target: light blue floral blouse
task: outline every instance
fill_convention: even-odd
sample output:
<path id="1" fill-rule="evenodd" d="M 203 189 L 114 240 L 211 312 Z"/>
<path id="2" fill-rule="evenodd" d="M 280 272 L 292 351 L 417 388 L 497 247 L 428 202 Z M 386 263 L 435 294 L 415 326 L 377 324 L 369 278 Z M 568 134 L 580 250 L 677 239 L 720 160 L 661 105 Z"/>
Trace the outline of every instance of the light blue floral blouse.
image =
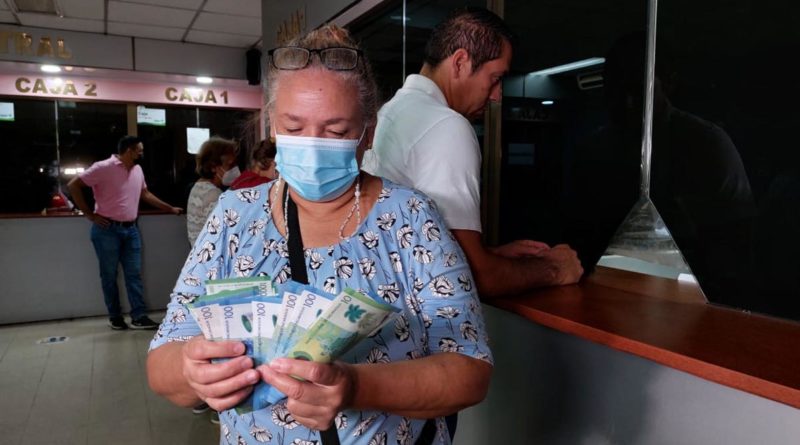
<path id="1" fill-rule="evenodd" d="M 366 290 L 403 311 L 376 335 L 363 341 L 341 359 L 353 363 L 384 363 L 418 358 L 442 352 L 455 352 L 492 362 L 480 306 L 472 276 L 462 251 L 444 224 L 430 199 L 418 192 L 385 180 L 379 198 L 354 235 L 333 246 L 305 249 L 309 283 L 333 295 L 347 287 Z M 205 293 L 203 282 L 207 280 L 268 274 L 278 285 L 291 279 L 286 241 L 272 222 L 267 193 L 274 182 L 253 188 L 226 192 L 221 197 L 188 257 L 175 286 L 167 313 L 151 344 L 151 350 L 171 341 L 185 341 L 202 332 L 183 305 Z M 230 409 L 221 415 L 221 444 L 320 444 L 319 433 L 301 426 L 286 409 L 285 400 L 265 409 L 240 416 Z M 343 444 L 383 445 L 388 444 L 412 445 L 426 422 L 384 412 L 348 410 L 340 413 L 334 421 Z M 438 418 L 437 423 L 437 443 L 450 444 L 443 418 Z"/>

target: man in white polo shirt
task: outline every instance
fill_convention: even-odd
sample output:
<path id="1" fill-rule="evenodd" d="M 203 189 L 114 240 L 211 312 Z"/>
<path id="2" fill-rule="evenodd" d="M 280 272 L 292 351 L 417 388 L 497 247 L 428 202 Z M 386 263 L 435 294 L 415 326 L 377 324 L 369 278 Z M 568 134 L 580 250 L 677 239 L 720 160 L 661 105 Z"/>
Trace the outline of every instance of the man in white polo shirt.
<path id="1" fill-rule="evenodd" d="M 158 198 L 147 189 L 142 168 L 136 163 L 143 155 L 143 145 L 139 137 L 125 136 L 118 142 L 118 152 L 107 159 L 95 163 L 79 176 L 69 181 L 68 187 L 77 206 L 92 223 L 91 237 L 98 259 L 103 293 L 109 316 L 109 326 L 116 331 L 129 328 L 122 317 L 117 282 L 117 269 L 122 265 L 128 299 L 131 306 L 131 326 L 135 329 L 155 329 L 159 325 L 147 317 L 141 276 L 141 239 L 136 222 L 140 199 L 153 206 L 176 215 L 182 212 L 181 208 L 171 206 Z M 83 194 L 83 187 L 91 187 L 94 193 L 95 210 L 89 208 Z"/>
<path id="2" fill-rule="evenodd" d="M 493 249 L 482 245 L 480 215 L 480 147 L 470 120 L 481 118 L 489 101 L 499 101 L 502 95 L 501 80 L 509 68 L 512 55 L 513 33 L 498 16 L 485 9 L 464 9 L 453 14 L 434 29 L 425 49 L 425 62 L 419 75 L 411 74 L 401 89 L 380 110 L 372 149 L 365 154 L 364 169 L 368 172 L 417 189 L 434 199 L 446 222 L 467 256 L 482 298 L 515 293 L 535 287 L 575 283 L 583 272 L 575 251 L 565 245 L 550 247 L 538 241 L 520 240 Z"/>

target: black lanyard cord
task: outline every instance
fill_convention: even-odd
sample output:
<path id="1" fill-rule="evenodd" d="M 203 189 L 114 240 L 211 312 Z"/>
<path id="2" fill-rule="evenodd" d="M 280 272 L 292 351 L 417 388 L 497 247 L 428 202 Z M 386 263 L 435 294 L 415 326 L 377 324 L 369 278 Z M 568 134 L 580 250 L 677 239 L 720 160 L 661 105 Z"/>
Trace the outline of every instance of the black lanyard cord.
<path id="1" fill-rule="evenodd" d="M 297 282 L 303 284 L 309 284 L 303 251 L 303 244 L 301 234 L 297 207 L 295 203 L 288 194 L 288 184 L 284 186 L 283 197 L 286 206 L 287 224 L 287 245 L 289 253 L 289 261 L 292 279 Z M 339 437 L 334 424 L 326 430 L 320 432 L 320 437 L 323 445 L 340 445 Z"/>
<path id="2" fill-rule="evenodd" d="M 300 229 L 297 206 L 288 194 L 288 184 L 284 186 L 283 199 L 286 206 L 287 241 L 287 245 L 289 253 L 289 261 L 292 279 L 297 282 L 303 284 L 309 284 L 303 251 L 303 244 Z M 420 436 L 415 445 L 432 444 L 435 439 L 436 428 L 434 419 L 429 419 L 424 426 Z M 326 430 L 320 432 L 320 436 L 322 445 L 340 445 L 339 437 L 334 424 Z"/>

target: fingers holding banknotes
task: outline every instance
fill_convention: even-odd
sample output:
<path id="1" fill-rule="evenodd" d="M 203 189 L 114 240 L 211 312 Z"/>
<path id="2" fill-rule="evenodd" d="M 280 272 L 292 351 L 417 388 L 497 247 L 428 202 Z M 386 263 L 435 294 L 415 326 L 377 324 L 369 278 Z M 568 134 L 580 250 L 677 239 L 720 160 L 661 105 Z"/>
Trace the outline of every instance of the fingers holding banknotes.
<path id="1" fill-rule="evenodd" d="M 201 399 L 214 409 L 218 411 L 225 410 L 235 406 L 252 392 L 254 384 L 260 380 L 260 375 L 253 367 L 252 358 L 244 356 L 245 348 L 241 342 L 233 341 L 208 341 L 201 336 L 197 336 L 188 342 L 183 349 L 182 365 L 183 374 L 189 384 Z M 218 363 L 212 363 L 211 359 L 223 359 L 230 358 L 230 360 Z"/>
<path id="2" fill-rule="evenodd" d="M 328 364 L 284 358 L 279 358 L 264 366 L 258 368 L 265 382 L 287 395 L 287 408 L 294 418 L 306 427 L 319 430 L 327 429 L 332 423 L 339 412 L 348 407 L 352 400 L 355 386 L 355 374 L 348 364 L 337 362 Z"/>

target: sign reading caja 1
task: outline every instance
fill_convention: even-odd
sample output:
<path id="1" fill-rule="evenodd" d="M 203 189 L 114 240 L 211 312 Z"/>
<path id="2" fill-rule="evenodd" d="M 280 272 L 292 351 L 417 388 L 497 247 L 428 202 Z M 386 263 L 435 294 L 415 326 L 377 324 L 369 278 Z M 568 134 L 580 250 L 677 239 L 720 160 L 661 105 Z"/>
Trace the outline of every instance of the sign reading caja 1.
<path id="1" fill-rule="evenodd" d="M 163 91 L 167 101 L 188 104 L 228 104 L 229 99 L 227 90 L 218 91 L 216 92 L 212 89 L 206 89 L 195 87 L 185 87 L 180 89 L 173 87 L 168 87 Z"/>

